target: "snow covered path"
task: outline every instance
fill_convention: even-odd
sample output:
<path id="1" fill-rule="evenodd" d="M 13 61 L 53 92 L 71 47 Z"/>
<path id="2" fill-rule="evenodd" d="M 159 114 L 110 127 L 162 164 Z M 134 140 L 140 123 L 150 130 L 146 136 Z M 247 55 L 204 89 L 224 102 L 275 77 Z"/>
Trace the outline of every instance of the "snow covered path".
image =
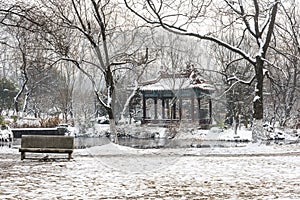
<path id="1" fill-rule="evenodd" d="M 0 181 L 0 199 L 276 199 L 300 199 L 300 153 L 294 150 L 299 149 L 298 145 L 293 147 L 293 151 L 285 153 L 268 154 L 215 154 L 203 153 L 201 149 L 192 149 L 181 154 L 172 151 L 144 150 L 127 149 L 111 150 L 112 144 L 98 149 L 103 152 L 95 154 L 97 148 L 85 150 L 77 150 L 74 161 L 68 162 L 63 160 L 52 162 L 42 162 L 34 160 L 19 161 L 20 156 L 17 152 L 9 153 L 0 153 L 0 164 L 1 168 Z"/>

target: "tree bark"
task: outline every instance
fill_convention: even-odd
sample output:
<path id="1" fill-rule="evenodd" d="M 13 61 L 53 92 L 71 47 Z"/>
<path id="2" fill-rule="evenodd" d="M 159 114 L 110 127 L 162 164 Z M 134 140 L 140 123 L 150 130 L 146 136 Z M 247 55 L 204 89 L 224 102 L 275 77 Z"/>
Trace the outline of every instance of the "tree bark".
<path id="1" fill-rule="evenodd" d="M 261 57 L 257 56 L 256 59 L 255 72 L 256 80 L 255 91 L 255 95 L 253 104 L 254 108 L 253 118 L 257 120 L 259 120 L 263 119 L 263 78 L 264 80 L 263 67 L 264 63 Z"/>
<path id="2" fill-rule="evenodd" d="M 257 142 L 260 140 L 264 140 L 268 138 L 263 128 L 263 115 L 264 111 L 263 110 L 263 88 L 264 74 L 264 70 L 263 65 L 264 67 L 264 62 L 260 56 L 256 56 L 255 75 L 256 79 L 255 92 L 255 96 L 253 102 L 253 125 L 252 136 L 253 142 Z"/>

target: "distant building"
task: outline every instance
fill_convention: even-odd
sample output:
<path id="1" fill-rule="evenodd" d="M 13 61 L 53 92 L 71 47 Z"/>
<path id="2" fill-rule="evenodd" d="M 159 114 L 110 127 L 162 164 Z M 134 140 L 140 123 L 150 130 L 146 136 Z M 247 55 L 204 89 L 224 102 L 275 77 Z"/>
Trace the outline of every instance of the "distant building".
<path id="1" fill-rule="evenodd" d="M 211 95 L 214 91 L 213 87 L 202 78 L 197 71 L 193 70 L 188 72 L 172 74 L 165 73 L 161 73 L 157 79 L 140 83 L 140 91 L 142 95 L 142 123 L 166 124 L 182 122 L 199 123 L 200 126 L 204 128 L 211 124 L 212 120 L 212 106 Z"/>

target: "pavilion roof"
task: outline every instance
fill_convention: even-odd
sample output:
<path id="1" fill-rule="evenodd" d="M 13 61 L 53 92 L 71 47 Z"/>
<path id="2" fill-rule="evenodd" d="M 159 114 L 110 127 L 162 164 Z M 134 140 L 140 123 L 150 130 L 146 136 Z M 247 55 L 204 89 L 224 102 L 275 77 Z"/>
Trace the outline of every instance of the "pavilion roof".
<path id="1" fill-rule="evenodd" d="M 208 91 L 213 91 L 214 89 L 212 85 L 207 83 L 205 80 L 193 71 L 189 73 L 172 74 L 162 73 L 161 73 L 159 77 L 156 79 L 142 83 L 140 89 L 140 91 L 144 92 L 149 91 L 176 91 L 180 90 L 197 89 Z"/>

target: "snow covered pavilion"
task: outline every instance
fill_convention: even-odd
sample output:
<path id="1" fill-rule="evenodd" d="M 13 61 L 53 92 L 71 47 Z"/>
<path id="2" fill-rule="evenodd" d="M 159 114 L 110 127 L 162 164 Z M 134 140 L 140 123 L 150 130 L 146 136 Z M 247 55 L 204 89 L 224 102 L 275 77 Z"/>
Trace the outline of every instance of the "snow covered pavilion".
<path id="1" fill-rule="evenodd" d="M 142 106 L 143 110 L 142 121 L 143 124 L 151 123 L 155 124 L 164 125 L 181 122 L 198 123 L 202 127 L 207 127 L 212 121 L 212 106 L 211 95 L 214 89 L 213 89 L 212 85 L 208 84 L 199 74 L 196 70 L 194 70 L 181 73 L 171 74 L 165 73 L 161 73 L 157 79 L 141 83 L 140 91 L 142 95 Z"/>

